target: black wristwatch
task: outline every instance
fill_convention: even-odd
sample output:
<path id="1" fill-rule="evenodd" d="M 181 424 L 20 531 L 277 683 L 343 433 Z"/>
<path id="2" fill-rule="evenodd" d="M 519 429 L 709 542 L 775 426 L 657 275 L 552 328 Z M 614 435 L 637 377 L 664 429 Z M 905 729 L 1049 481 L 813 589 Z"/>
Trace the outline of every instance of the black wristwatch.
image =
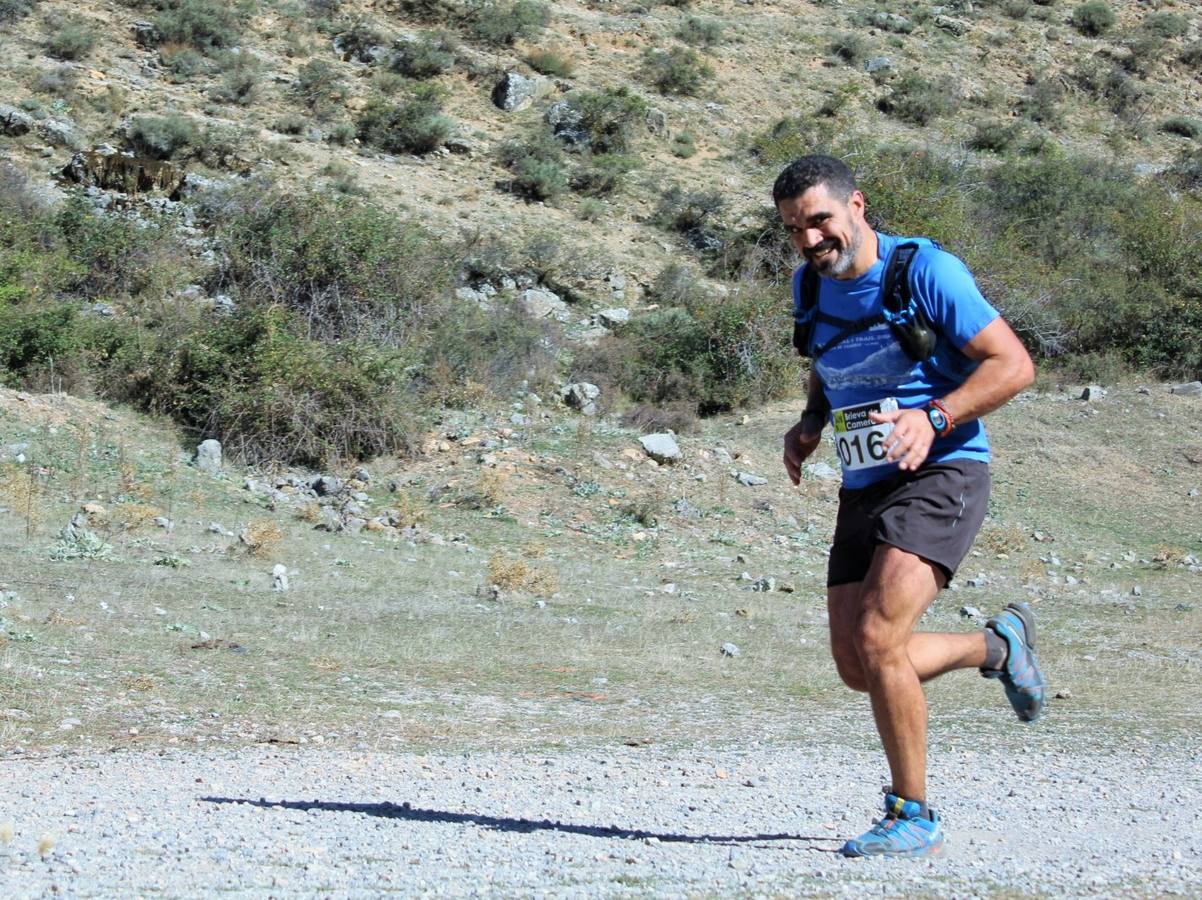
<path id="1" fill-rule="evenodd" d="M 943 437 L 951 433 L 954 427 L 954 420 L 939 400 L 933 400 L 926 405 L 924 409 L 937 437 Z"/>

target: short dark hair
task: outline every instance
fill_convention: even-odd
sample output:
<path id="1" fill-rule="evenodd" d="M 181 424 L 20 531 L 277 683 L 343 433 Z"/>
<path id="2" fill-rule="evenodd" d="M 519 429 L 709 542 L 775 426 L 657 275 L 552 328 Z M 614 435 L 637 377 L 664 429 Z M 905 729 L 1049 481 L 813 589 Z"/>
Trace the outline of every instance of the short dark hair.
<path id="1" fill-rule="evenodd" d="M 855 175 L 842 160 L 827 155 L 808 155 L 793 161 L 778 175 L 773 188 L 774 205 L 779 205 L 782 201 L 800 196 L 811 188 L 821 184 L 840 199 L 846 201 L 857 188 Z"/>

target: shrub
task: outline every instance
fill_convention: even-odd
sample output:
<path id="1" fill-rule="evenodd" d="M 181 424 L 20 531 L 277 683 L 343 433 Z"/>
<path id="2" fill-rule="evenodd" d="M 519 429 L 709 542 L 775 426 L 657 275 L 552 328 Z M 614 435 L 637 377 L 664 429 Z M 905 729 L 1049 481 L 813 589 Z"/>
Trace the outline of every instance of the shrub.
<path id="1" fill-rule="evenodd" d="M 1171 39 L 1183 36 L 1188 32 L 1189 22 L 1184 14 L 1165 11 L 1150 13 L 1140 27 L 1164 39 Z"/>
<path id="2" fill-rule="evenodd" d="M 243 106 L 248 105 L 254 101 L 259 85 L 260 73 L 252 66 L 243 65 L 225 73 L 218 84 L 209 90 L 209 96 L 214 102 Z"/>
<path id="3" fill-rule="evenodd" d="M 399 42 L 392 58 L 391 69 L 410 78 L 419 79 L 428 79 L 448 72 L 455 66 L 457 45 L 452 35 L 443 31 L 425 33 L 418 40 Z"/>
<path id="4" fill-rule="evenodd" d="M 1073 72 L 1073 76 L 1079 86 L 1088 94 L 1107 105 L 1109 109 L 1117 115 L 1121 115 L 1131 110 L 1143 96 L 1143 91 L 1131 77 L 1114 64 L 1095 58 L 1088 58 L 1080 62 Z"/>
<path id="5" fill-rule="evenodd" d="M 674 47 L 668 51 L 649 49 L 644 55 L 641 73 L 643 78 L 663 94 L 674 95 L 695 95 L 707 79 L 713 76 L 713 69 L 703 62 L 700 56 L 692 48 Z"/>
<path id="6" fill-rule="evenodd" d="M 392 103 L 381 97 L 374 98 L 362 112 L 357 124 L 360 140 L 391 153 L 407 152 L 420 155 L 431 152 L 444 144 L 454 128 L 453 121 L 441 113 L 442 93 L 433 86 L 419 85 L 414 87 L 409 97 L 399 103 Z"/>
<path id="7" fill-rule="evenodd" d="M 519 39 L 536 40 L 551 20 L 550 5 L 542 0 L 470 0 L 466 21 L 468 32 L 479 41 L 497 46 L 511 46 Z"/>
<path id="8" fill-rule="evenodd" d="M 991 120 L 977 123 L 973 134 L 968 141 L 968 146 L 973 149 L 999 153 L 1005 152 L 1011 147 L 1020 135 L 1020 128 L 1015 124 Z"/>
<path id="9" fill-rule="evenodd" d="M 276 119 L 272 124 L 272 129 L 282 134 L 293 136 L 297 136 L 303 134 L 306 130 L 309 124 L 309 119 L 303 115 L 289 112 L 284 114 Z"/>
<path id="10" fill-rule="evenodd" d="M 925 125 L 935 118 L 953 112 L 956 106 L 954 98 L 954 86 L 944 81 L 932 82 L 916 72 L 909 72 L 902 76 L 893 86 L 889 95 L 878 101 L 878 107 L 883 111 L 903 121 L 918 125 Z"/>
<path id="11" fill-rule="evenodd" d="M 159 4 L 160 12 L 152 19 L 158 44 L 173 43 L 187 45 L 204 52 L 237 45 L 241 23 L 241 13 L 237 4 L 229 4 L 215 0 L 162 0 Z"/>
<path id="12" fill-rule="evenodd" d="M 591 222 L 597 222 L 602 218 L 607 209 L 606 203 L 596 198 L 585 197 L 577 206 L 577 215 L 582 221 Z"/>
<path id="13" fill-rule="evenodd" d="M 686 191 L 678 186 L 673 186 L 664 192 L 651 219 L 653 223 L 669 230 L 685 233 L 709 224 L 725 210 L 726 199 L 723 193 L 715 190 L 705 191 Z"/>
<path id="14" fill-rule="evenodd" d="M 649 294 L 654 301 L 664 306 L 679 307 L 692 311 L 700 308 L 705 300 L 705 294 L 700 282 L 700 274 L 694 267 L 674 262 L 666 265 L 655 277 L 650 287 Z"/>
<path id="15" fill-rule="evenodd" d="M 313 59 L 301 66 L 293 86 L 293 92 L 308 108 L 320 114 L 329 112 L 334 108 L 341 105 L 348 95 L 348 88 L 332 64 L 323 60 Z"/>
<path id="16" fill-rule="evenodd" d="M 335 34 L 335 45 L 339 52 L 347 59 L 353 58 L 366 63 L 375 62 L 377 50 L 387 42 L 387 37 L 370 19 L 356 18 L 345 23 Z"/>
<path id="17" fill-rule="evenodd" d="M 721 23 L 714 19 L 704 19 L 687 15 L 676 32 L 676 37 L 688 45 L 708 48 L 721 44 L 724 39 Z"/>
<path id="18" fill-rule="evenodd" d="M 781 119 L 765 132 L 755 136 L 750 140 L 748 149 L 765 165 L 771 167 L 782 166 L 806 154 L 827 152 L 831 150 L 834 138 L 834 125 L 830 119 L 804 116 Z"/>
<path id="19" fill-rule="evenodd" d="M 96 33 L 94 26 L 79 20 L 68 19 L 49 22 L 48 27 L 52 30 L 43 45 L 46 52 L 49 56 L 62 60 L 79 60 L 88 55 L 95 45 Z"/>
<path id="20" fill-rule="evenodd" d="M 194 153 L 201 143 L 201 133 L 192 119 L 176 114 L 164 116 L 142 116 L 134 119 L 129 129 L 128 138 L 135 151 L 140 155 L 162 160 L 177 158 L 182 155 Z"/>
<path id="21" fill-rule="evenodd" d="M 677 157 L 682 159 L 686 159 L 690 158 L 696 154 L 697 150 L 695 142 L 695 135 L 690 131 L 685 130 L 677 133 L 673 136 L 671 144 L 672 153 Z"/>
<path id="22" fill-rule="evenodd" d="M 200 52 L 193 48 L 182 44 L 165 44 L 159 48 L 159 61 L 164 68 L 178 79 L 186 80 L 208 71 L 212 67 Z"/>
<path id="23" fill-rule="evenodd" d="M 527 139 L 505 142 L 498 150 L 499 161 L 513 172 L 507 187 L 511 192 L 535 200 L 553 200 L 567 189 L 567 175 L 564 167 L 562 147 L 556 139 L 544 131 L 538 131 Z"/>
<path id="24" fill-rule="evenodd" d="M 1036 77 L 1029 83 L 1026 96 L 1020 101 L 1019 110 L 1026 117 L 1032 121 L 1052 125 L 1058 124 L 1060 119 L 1058 105 L 1063 96 L 1063 89 L 1058 81 L 1046 78 Z"/>
<path id="25" fill-rule="evenodd" d="M 578 92 L 571 95 L 570 102 L 581 118 L 580 126 L 587 132 L 591 148 L 598 153 L 626 153 L 630 151 L 637 136 L 646 130 L 647 102 L 624 86 L 616 88 L 608 88 L 599 92 Z"/>
<path id="26" fill-rule="evenodd" d="M 549 49 L 537 49 L 529 54 L 526 58 L 526 62 L 536 71 L 544 75 L 567 78 L 572 76 L 575 70 L 575 61 L 568 55 Z"/>
<path id="27" fill-rule="evenodd" d="M 1197 41 L 1186 46 L 1180 53 L 1179 58 L 1182 63 L 1192 68 L 1197 69 L 1202 68 L 1202 41 Z"/>
<path id="28" fill-rule="evenodd" d="M 1176 116 L 1165 120 L 1160 127 L 1164 132 L 1192 139 L 1202 138 L 1202 123 L 1198 120 L 1180 116 Z"/>
<path id="29" fill-rule="evenodd" d="M 1114 11 L 1106 0 L 1089 0 L 1075 8 L 1071 16 L 1071 23 L 1083 34 L 1089 36 L 1100 36 L 1109 30 L 1115 23 L 1116 19 Z"/>
<path id="30" fill-rule="evenodd" d="M 1030 0 L 1005 0 L 1002 5 L 1003 14 L 1010 18 L 1018 20 L 1026 18 L 1031 12 L 1031 4 Z"/>
<path id="31" fill-rule="evenodd" d="M 620 187 L 628 173 L 638 166 L 638 159 L 627 154 L 592 154 L 572 179 L 572 188 L 578 192 L 590 196 L 600 196 L 612 193 Z"/>
<path id="32" fill-rule="evenodd" d="M 281 304 L 297 312 L 307 324 L 308 336 L 323 340 L 373 341 L 388 347 L 400 347 L 415 339 L 438 313 L 450 282 L 453 260 L 446 246 L 414 222 L 399 219 L 367 203 L 349 197 L 305 192 L 282 193 L 267 185 L 243 184 L 199 198 L 200 215 L 212 225 L 222 267 L 211 278 L 213 289 L 237 295 L 244 304 L 259 306 Z"/>
<path id="33" fill-rule="evenodd" d="M 869 41 L 859 32 L 846 32 L 837 36 L 830 45 L 830 52 L 838 59 L 850 66 L 859 67 L 865 62 L 871 49 Z"/>
<path id="34" fill-rule="evenodd" d="M 12 22 L 30 13 L 36 4 L 37 0 L 0 0 L 0 23 L 5 23 Z"/>

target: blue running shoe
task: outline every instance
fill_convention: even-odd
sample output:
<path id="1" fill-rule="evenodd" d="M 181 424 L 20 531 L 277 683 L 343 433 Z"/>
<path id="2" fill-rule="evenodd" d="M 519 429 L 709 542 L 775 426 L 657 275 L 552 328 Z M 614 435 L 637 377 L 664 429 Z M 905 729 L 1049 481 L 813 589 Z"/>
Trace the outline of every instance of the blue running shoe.
<path id="1" fill-rule="evenodd" d="M 839 851 L 846 857 L 900 857 L 919 858 L 938 854 L 943 844 L 944 836 L 939 817 L 933 810 L 928 810 L 929 818 L 921 814 L 921 807 L 918 802 L 906 800 L 891 793 L 885 797 L 885 816 L 876 822 L 872 828 L 858 837 L 847 841 Z"/>
<path id="2" fill-rule="evenodd" d="M 1034 652 L 1034 614 L 1027 603 L 1011 603 L 998 615 L 989 619 L 986 626 L 1004 640 L 1009 648 L 1003 669 L 981 669 L 982 676 L 1001 679 L 1008 699 L 1019 719 L 1025 722 L 1034 722 L 1039 716 L 1044 706 L 1046 682 L 1039 668 Z"/>

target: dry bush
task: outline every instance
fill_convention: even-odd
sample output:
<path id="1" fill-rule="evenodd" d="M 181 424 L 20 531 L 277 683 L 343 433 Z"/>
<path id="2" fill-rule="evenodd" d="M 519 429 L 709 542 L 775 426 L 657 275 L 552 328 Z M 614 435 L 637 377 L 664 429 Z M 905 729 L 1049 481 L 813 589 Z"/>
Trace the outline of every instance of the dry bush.
<path id="1" fill-rule="evenodd" d="M 539 596 L 550 596 L 558 590 L 558 575 L 552 568 L 533 566 L 521 559 L 511 560 L 498 553 L 492 556 L 489 561 L 489 583 L 502 590 L 526 591 Z"/>
<path id="2" fill-rule="evenodd" d="M 495 468 L 486 468 L 481 471 L 478 488 L 479 495 L 491 506 L 501 506 L 506 498 L 510 472 Z"/>
<path id="3" fill-rule="evenodd" d="M 239 539 L 250 555 L 263 558 L 273 555 L 282 538 L 282 532 L 279 526 L 274 520 L 266 519 L 257 519 L 252 521 L 240 532 Z"/>
<path id="4" fill-rule="evenodd" d="M 321 521 L 321 512 L 322 508 L 320 504 L 316 502 L 309 502 L 295 511 L 295 518 L 308 524 L 314 525 Z"/>
<path id="5" fill-rule="evenodd" d="M 27 538 L 32 536 L 42 522 L 43 514 L 39 500 L 42 493 L 42 486 L 31 467 L 26 468 L 10 463 L 0 469 L 0 504 L 6 506 L 16 515 L 25 521 Z"/>
<path id="6" fill-rule="evenodd" d="M 160 508 L 146 504 L 136 503 L 124 503 L 117 506 L 114 510 L 111 519 L 120 524 L 124 531 L 135 531 L 153 524 L 154 519 L 164 514 Z"/>
<path id="7" fill-rule="evenodd" d="M 1013 554 L 1026 548 L 1028 544 L 1028 536 L 1016 525 L 991 525 L 983 528 L 978 537 L 976 547 L 983 552 L 996 555 L 1000 553 Z"/>

